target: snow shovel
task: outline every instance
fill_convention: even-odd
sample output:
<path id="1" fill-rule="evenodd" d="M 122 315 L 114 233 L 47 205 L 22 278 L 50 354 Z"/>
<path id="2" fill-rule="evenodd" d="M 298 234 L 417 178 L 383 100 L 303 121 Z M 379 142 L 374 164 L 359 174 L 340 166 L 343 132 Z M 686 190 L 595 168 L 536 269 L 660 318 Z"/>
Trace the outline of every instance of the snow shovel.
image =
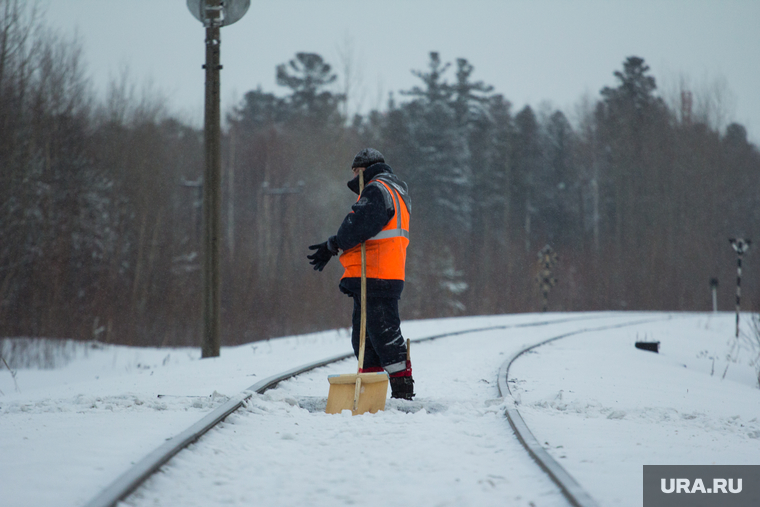
<path id="1" fill-rule="evenodd" d="M 344 410 L 351 410 L 353 415 L 359 415 L 367 412 L 374 413 L 385 408 L 389 380 L 386 372 L 361 372 L 363 367 L 366 335 L 366 246 L 363 242 L 361 248 L 362 267 L 361 272 L 361 296 L 360 341 L 357 374 L 332 375 L 328 377 L 330 385 L 326 409 L 326 413 L 331 414 L 340 413 Z M 364 190 L 364 178 L 363 171 L 359 172 L 360 193 Z"/>

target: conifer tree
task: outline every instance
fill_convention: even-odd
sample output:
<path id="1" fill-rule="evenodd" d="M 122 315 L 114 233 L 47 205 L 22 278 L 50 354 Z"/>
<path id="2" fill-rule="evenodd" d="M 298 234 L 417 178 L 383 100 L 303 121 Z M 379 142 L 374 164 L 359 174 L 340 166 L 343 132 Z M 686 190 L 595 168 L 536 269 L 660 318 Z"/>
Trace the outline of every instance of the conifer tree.
<path id="1" fill-rule="evenodd" d="M 299 115 L 322 122 L 338 119 L 340 103 L 345 99 L 344 95 L 331 93 L 327 88 L 337 80 L 337 75 L 333 72 L 331 67 L 319 54 L 300 52 L 286 64 L 279 65 L 276 70 L 276 81 L 278 85 L 288 88 L 291 92 L 287 100 L 293 114 Z"/>
<path id="2" fill-rule="evenodd" d="M 463 311 L 462 294 L 467 287 L 462 269 L 465 254 L 462 242 L 448 241 L 444 238 L 467 237 L 471 224 L 471 173 L 469 163 L 470 154 L 465 133 L 458 123 L 454 106 L 454 91 L 443 75 L 451 65 L 441 61 L 437 52 L 431 52 L 427 72 L 412 71 L 424 84 L 401 93 L 412 98 L 411 102 L 401 105 L 409 124 L 408 130 L 413 150 L 419 155 L 408 170 L 407 180 L 415 200 L 415 220 L 426 239 L 419 248 L 425 248 L 426 241 L 437 242 L 442 247 L 431 251 L 434 258 L 418 264 L 431 285 L 440 290 L 441 304 L 456 313 Z"/>
<path id="3" fill-rule="evenodd" d="M 541 180 L 538 184 L 541 192 L 537 203 L 541 224 L 547 240 L 556 250 L 559 246 L 568 244 L 572 239 L 580 236 L 582 232 L 578 227 L 577 175 L 575 171 L 573 156 L 574 144 L 574 135 L 570 123 L 561 111 L 555 111 L 548 119 L 544 129 L 544 168 L 540 175 Z"/>
<path id="4" fill-rule="evenodd" d="M 493 90 L 493 86 L 487 85 L 482 81 L 472 82 L 470 79 L 475 68 L 464 58 L 459 58 L 457 61 L 456 82 L 453 86 L 454 96 L 454 106 L 457 122 L 461 126 L 465 126 L 476 121 L 482 121 L 483 116 L 487 114 L 486 105 L 489 99 L 489 95 Z"/>
<path id="5" fill-rule="evenodd" d="M 241 104 L 233 110 L 230 120 L 235 121 L 240 124 L 240 127 L 252 131 L 261 129 L 271 125 L 283 122 L 289 118 L 289 112 L 288 105 L 284 99 L 278 97 L 271 93 L 263 92 L 260 86 L 259 87 L 246 93 Z"/>
<path id="6" fill-rule="evenodd" d="M 541 168 L 542 160 L 542 150 L 540 139 L 539 125 L 535 114 L 530 106 L 526 106 L 515 116 L 515 131 L 513 140 L 512 165 L 511 171 L 512 181 L 510 201 L 513 210 L 510 214 L 513 220 L 513 230 L 521 230 L 526 253 L 532 253 L 533 230 L 534 226 L 533 221 L 537 206 L 536 180 Z"/>

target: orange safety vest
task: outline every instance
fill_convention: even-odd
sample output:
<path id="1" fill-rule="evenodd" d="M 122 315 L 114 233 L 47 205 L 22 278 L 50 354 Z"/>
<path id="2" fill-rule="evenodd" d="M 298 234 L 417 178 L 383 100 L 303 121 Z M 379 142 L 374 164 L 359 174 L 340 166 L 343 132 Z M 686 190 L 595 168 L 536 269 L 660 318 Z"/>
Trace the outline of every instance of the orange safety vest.
<path id="1" fill-rule="evenodd" d="M 406 250 L 409 243 L 409 228 L 410 214 L 406 204 L 402 205 L 402 200 L 398 192 L 390 185 L 376 178 L 372 183 L 376 182 L 384 186 L 391 196 L 395 211 L 395 215 L 378 234 L 366 241 L 366 278 L 371 278 L 391 280 L 405 280 L 405 270 Z M 341 253 L 339 259 L 345 270 L 342 278 L 361 278 L 361 244 Z"/>

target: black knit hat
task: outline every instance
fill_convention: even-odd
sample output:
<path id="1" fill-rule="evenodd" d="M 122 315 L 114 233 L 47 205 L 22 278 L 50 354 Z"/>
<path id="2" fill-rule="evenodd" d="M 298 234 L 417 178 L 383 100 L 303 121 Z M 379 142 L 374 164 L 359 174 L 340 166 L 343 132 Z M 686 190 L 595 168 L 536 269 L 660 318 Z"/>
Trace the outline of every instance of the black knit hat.
<path id="1" fill-rule="evenodd" d="M 383 155 L 378 151 L 372 148 L 365 148 L 360 151 L 355 157 L 352 164 L 352 168 L 362 167 L 367 168 L 373 164 L 381 162 L 385 162 Z"/>

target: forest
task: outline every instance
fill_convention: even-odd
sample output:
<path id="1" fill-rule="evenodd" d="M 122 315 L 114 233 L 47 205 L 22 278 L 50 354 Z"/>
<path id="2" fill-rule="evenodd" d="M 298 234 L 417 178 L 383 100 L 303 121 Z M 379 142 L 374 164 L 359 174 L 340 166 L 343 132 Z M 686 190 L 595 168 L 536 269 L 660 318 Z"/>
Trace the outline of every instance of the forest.
<path id="1" fill-rule="evenodd" d="M 334 234 L 356 197 L 346 186 L 353 157 L 362 147 L 375 147 L 409 188 L 413 203 L 405 289 L 400 303 L 401 319 L 548 311 L 634 310 L 711 311 L 710 279 L 719 279 L 719 310 L 735 309 L 736 255 L 727 240 L 760 232 L 760 153 L 741 124 L 715 121 L 714 101 L 695 90 L 680 89 L 677 102 L 664 100 L 645 58 L 626 55 L 596 96 L 581 98 L 573 118 L 550 106 L 514 108 L 509 99 L 478 79 L 474 65 L 463 57 L 449 60 L 437 52 L 421 53 L 416 87 L 391 93 L 384 107 L 348 117 L 347 94 L 336 85 L 340 76 L 322 56 L 303 51 L 274 69 L 278 90 L 251 89 L 225 115 L 223 130 L 223 173 L 222 344 L 229 345 L 350 325 L 351 300 L 338 291 L 341 267 L 336 258 L 319 274 L 307 262 L 308 247 Z M 148 346 L 198 346 L 201 338 L 201 196 L 204 158 L 203 131 L 168 111 L 159 95 L 141 94 L 127 75 L 113 81 L 104 95 L 96 93 L 88 79 L 80 42 L 55 33 L 24 2 L 0 0 L 0 336 L 66 338 Z M 760 311 L 760 267 L 751 252 L 745 256 L 742 310 Z M 548 245 L 557 256 L 545 309 L 539 282 L 539 253 Z"/>

